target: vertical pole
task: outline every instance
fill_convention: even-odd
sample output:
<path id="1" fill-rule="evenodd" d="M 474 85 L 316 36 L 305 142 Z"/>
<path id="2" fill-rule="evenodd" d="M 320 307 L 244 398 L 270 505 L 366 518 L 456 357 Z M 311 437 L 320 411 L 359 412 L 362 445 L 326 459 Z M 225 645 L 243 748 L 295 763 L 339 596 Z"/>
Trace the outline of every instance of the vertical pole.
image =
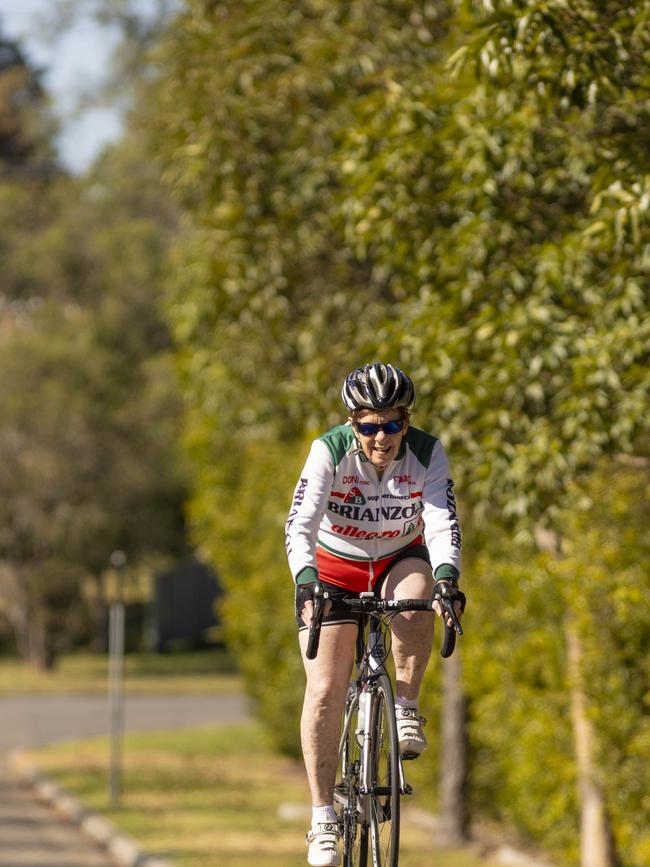
<path id="1" fill-rule="evenodd" d="M 124 604 L 120 601 L 111 604 L 109 618 L 109 702 L 110 724 L 110 751 L 109 796 L 111 808 L 117 808 L 120 802 L 121 788 L 122 754 L 122 740 L 124 713 L 123 698 L 123 666 L 124 644 Z"/>
<path id="2" fill-rule="evenodd" d="M 122 781 L 122 740 L 124 724 L 123 677 L 124 663 L 124 627 L 125 613 L 122 590 L 122 580 L 120 571 L 126 562 L 126 554 L 120 550 L 114 550 L 110 557 L 110 564 L 115 569 L 117 584 L 115 594 L 109 610 L 109 703 L 110 737 L 109 796 L 110 807 L 117 808 L 120 804 Z"/>

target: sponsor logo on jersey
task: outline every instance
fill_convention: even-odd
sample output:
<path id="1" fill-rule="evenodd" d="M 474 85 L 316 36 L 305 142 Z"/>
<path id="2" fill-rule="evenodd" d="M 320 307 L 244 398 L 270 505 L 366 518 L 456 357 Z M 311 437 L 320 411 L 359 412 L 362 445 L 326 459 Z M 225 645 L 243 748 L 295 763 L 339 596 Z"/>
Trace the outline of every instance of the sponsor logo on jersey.
<path id="1" fill-rule="evenodd" d="M 347 525 L 343 526 L 334 524 L 331 528 L 332 532 L 348 537 L 366 540 L 391 538 L 395 538 L 401 535 L 399 530 L 371 531 L 367 531 L 351 525 Z"/>
<path id="2" fill-rule="evenodd" d="M 452 479 L 447 479 L 446 499 L 449 516 L 451 535 L 451 545 L 457 549 L 461 549 L 461 533 L 460 526 L 457 514 L 455 496 L 453 491 L 454 483 Z"/>
<path id="3" fill-rule="evenodd" d="M 366 500 L 358 487 L 353 487 L 347 494 L 344 499 L 344 503 L 351 503 L 355 505 L 366 505 Z"/>
<path id="4" fill-rule="evenodd" d="M 424 509 L 421 502 L 411 504 L 407 506 L 397 505 L 383 505 L 376 507 L 362 507 L 358 505 L 343 503 L 343 504 L 330 500 L 328 504 L 328 510 L 350 520 L 368 522 L 378 522 L 382 520 L 406 520 L 414 518 Z"/>
<path id="5" fill-rule="evenodd" d="M 287 553 L 290 554 L 292 550 L 291 541 L 289 535 L 290 529 L 293 522 L 305 497 L 308 480 L 306 477 L 301 477 L 295 491 L 291 510 L 286 523 L 285 532 L 285 540 Z"/>

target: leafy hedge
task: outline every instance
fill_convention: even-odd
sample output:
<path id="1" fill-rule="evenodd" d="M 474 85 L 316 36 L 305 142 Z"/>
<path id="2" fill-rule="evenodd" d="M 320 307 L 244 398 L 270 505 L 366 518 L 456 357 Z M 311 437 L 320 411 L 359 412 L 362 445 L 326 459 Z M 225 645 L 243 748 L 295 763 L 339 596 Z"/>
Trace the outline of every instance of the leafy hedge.
<path id="1" fill-rule="evenodd" d="M 570 722 L 565 609 L 584 652 L 589 708 L 602 747 L 601 771 L 619 848 L 628 867 L 642 867 L 647 807 L 632 770 L 646 771 L 642 664 L 648 626 L 634 607 L 634 586 L 647 592 L 647 578 L 619 560 L 619 547 L 642 563 L 641 531 L 609 538 L 618 519 L 610 483 L 585 513 L 566 514 L 591 493 L 572 487 L 619 452 L 647 456 L 648 359 L 647 251 L 650 238 L 647 4 L 580 2 L 579 7 L 526 0 L 424 4 L 421 10 L 406 0 L 294 3 L 287 0 L 186 2 L 162 45 L 160 79 L 152 91 L 153 127 L 167 176 L 189 219 L 167 310 L 177 340 L 189 409 L 188 443 L 198 469 L 191 517 L 200 542 L 227 578 L 229 595 L 224 612 L 251 689 L 279 744 L 295 752 L 300 679 L 281 529 L 311 428 L 323 429 L 336 419 L 341 376 L 357 363 L 381 357 L 402 364 L 419 384 L 416 423 L 442 434 L 460 487 L 480 525 L 469 530 L 471 551 L 467 571 L 471 605 L 465 644 L 466 686 L 472 701 L 472 797 L 477 810 L 510 822 L 570 863 L 576 863 L 577 803 L 575 753 Z M 514 546 L 513 537 L 494 527 L 510 519 L 519 545 L 543 524 L 567 537 L 562 560 Z M 624 710 L 613 721 L 604 710 L 614 701 Z M 435 681 L 428 693 L 435 714 Z"/>

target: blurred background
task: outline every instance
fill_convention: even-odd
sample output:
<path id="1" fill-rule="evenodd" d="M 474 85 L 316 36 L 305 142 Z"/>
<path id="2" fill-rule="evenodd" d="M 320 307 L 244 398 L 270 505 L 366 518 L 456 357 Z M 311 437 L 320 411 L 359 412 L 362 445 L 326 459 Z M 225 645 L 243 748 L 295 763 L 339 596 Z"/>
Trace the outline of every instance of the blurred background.
<path id="1" fill-rule="evenodd" d="M 302 672 L 295 645 L 291 582 L 284 556 L 283 527 L 294 485 L 312 438 L 345 417 L 337 394 L 347 371 L 371 360 L 387 360 L 409 371 L 419 392 L 413 422 L 441 437 L 451 460 L 464 530 L 464 587 L 470 600 L 462 646 L 449 663 L 432 660 L 423 704 L 431 728 L 442 736 L 414 771 L 424 804 L 443 818 L 439 839 L 460 846 L 482 827 L 544 853 L 558 865 L 645 867 L 650 863 L 650 637 L 648 407 L 650 224 L 650 3 L 596 2 L 354 0 L 1 0 L 0 5 L 0 681 L 4 696 L 26 689 L 97 689 L 105 675 L 110 605 L 125 605 L 127 661 L 142 690 L 156 677 L 178 689 L 184 673 L 195 689 L 246 690 L 253 711 L 244 749 L 276 763 L 297 758 Z M 175 756 L 174 786 L 200 753 L 228 755 L 233 739 L 197 736 L 162 746 Z M 161 841 L 144 821 L 137 832 L 185 864 L 209 865 L 214 843 Z M 40 758 L 70 786 L 80 785 L 61 755 Z M 88 774 L 101 776 L 97 746 L 88 748 Z M 223 767 L 194 782 L 208 793 Z M 444 864 L 415 853 L 405 865 Z M 303 863 L 289 849 L 275 864 Z"/>

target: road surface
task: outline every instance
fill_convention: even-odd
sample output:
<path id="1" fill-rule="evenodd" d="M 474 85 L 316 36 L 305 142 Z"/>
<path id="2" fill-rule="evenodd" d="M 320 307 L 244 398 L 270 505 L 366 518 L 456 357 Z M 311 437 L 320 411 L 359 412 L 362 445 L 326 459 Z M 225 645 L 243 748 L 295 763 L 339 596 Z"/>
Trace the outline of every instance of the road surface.
<path id="1" fill-rule="evenodd" d="M 61 741 L 109 734 L 109 715 L 106 697 L 98 695 L 48 695 L 18 695 L 0 698 L 0 753 L 11 749 L 36 747 Z M 219 695 L 126 695 L 125 700 L 125 727 L 127 731 L 143 731 L 155 729 L 178 728 L 202 724 L 243 721 L 247 716 L 245 698 L 238 694 Z"/>

